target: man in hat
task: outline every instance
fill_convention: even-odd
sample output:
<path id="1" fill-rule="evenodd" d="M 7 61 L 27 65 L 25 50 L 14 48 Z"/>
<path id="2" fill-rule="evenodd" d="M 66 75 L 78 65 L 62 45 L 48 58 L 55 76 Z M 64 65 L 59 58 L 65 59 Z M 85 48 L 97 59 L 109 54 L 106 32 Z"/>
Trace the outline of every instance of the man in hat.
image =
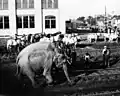
<path id="1" fill-rule="evenodd" d="M 110 67 L 109 61 L 110 57 L 110 51 L 108 47 L 106 46 L 104 46 L 104 48 L 102 52 L 103 58 L 103 64 L 106 68 L 106 66 L 109 67 Z"/>

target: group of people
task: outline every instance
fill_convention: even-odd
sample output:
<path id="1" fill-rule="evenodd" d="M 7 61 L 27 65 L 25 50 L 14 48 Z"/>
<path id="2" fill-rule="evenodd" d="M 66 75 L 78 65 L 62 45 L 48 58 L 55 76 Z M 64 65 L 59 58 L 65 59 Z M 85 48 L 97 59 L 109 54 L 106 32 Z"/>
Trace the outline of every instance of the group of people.
<path id="1" fill-rule="evenodd" d="M 29 34 L 27 35 L 23 34 L 21 38 L 18 38 L 18 37 L 16 34 L 14 39 L 17 43 L 17 45 L 15 47 L 17 51 L 19 47 L 19 52 L 27 46 L 32 43 L 38 42 L 43 39 L 43 41 L 45 40 L 44 37 L 51 41 L 54 42 L 58 49 L 59 49 L 60 53 L 64 54 L 71 58 L 73 63 L 75 62 L 76 58 L 76 54 L 75 50 L 76 46 L 76 42 L 77 42 L 79 38 L 78 38 L 75 36 L 70 34 L 66 35 L 61 34 L 57 34 L 58 36 L 59 37 L 55 40 L 54 36 L 56 35 L 52 36 L 52 34 L 36 34 L 32 35 L 34 34 Z M 108 46 L 104 46 L 104 48 L 102 52 L 103 58 L 103 65 L 107 66 L 108 68 L 109 66 L 110 50 L 106 47 Z M 85 63 L 85 67 L 86 69 L 89 65 L 89 64 L 91 57 L 89 53 L 86 53 L 84 56 Z M 52 40 L 51 39 L 51 37 L 53 37 Z"/>
<path id="2" fill-rule="evenodd" d="M 110 53 L 111 53 L 109 48 L 106 46 L 105 45 L 102 51 L 103 60 L 102 65 L 104 67 L 110 67 Z M 85 59 L 84 66 L 85 64 L 85 69 L 88 69 L 90 65 L 91 61 L 91 55 L 87 52 L 84 56 L 84 61 Z"/>
<path id="3" fill-rule="evenodd" d="M 28 77 L 31 81 L 33 86 L 36 87 L 37 87 L 37 82 L 36 77 L 40 74 L 36 71 L 41 69 L 39 68 L 43 68 L 43 75 L 46 79 L 47 83 L 49 84 L 53 82 L 53 79 L 51 73 L 53 64 L 56 65 L 56 68 L 62 68 L 69 83 L 71 84 L 73 83 L 70 78 L 67 69 L 67 65 L 72 63 L 77 60 L 74 58 L 76 55 L 71 53 L 76 53 L 75 48 L 75 44 L 73 43 L 65 43 L 63 39 L 64 37 L 64 35 L 60 34 L 58 40 L 56 41 L 53 40 L 52 42 L 38 42 L 33 44 L 28 47 L 24 48 L 18 55 L 16 61 L 18 65 L 17 69 L 17 73 L 19 77 L 22 76 L 22 72 L 28 76 Z M 104 65 L 109 67 L 110 50 L 106 47 L 108 46 L 104 46 L 104 48 L 102 52 L 103 56 Z M 85 65 L 88 66 L 89 62 L 89 61 L 91 58 L 90 54 L 88 53 L 86 53 L 84 57 L 85 59 Z M 22 36 L 21 40 L 24 40 L 25 36 Z M 29 66 L 30 65 L 32 66 Z"/>
<path id="4" fill-rule="evenodd" d="M 29 34 L 27 35 L 23 34 L 22 36 L 18 36 L 16 33 L 14 39 L 13 37 L 7 41 L 7 50 L 11 53 L 17 53 L 17 54 L 23 49 L 30 44 L 41 41 L 46 41 L 55 42 L 56 44 L 61 50 L 66 49 L 66 50 L 69 55 L 68 50 L 69 52 L 71 48 L 69 47 L 73 47 L 70 45 L 74 44 L 74 42 L 70 42 L 73 40 L 69 40 L 71 39 L 70 37 L 68 41 L 67 38 L 66 40 L 64 35 L 60 33 L 51 34 L 47 34 L 43 33 L 45 34 Z"/>
<path id="5" fill-rule="evenodd" d="M 27 46 L 32 43 L 38 42 L 40 39 L 44 37 L 44 34 L 30 34 L 26 35 L 24 34 L 21 36 L 20 36 L 16 34 L 14 35 L 16 36 L 12 36 L 7 42 L 7 49 L 9 53 L 18 53 Z"/>
<path id="6" fill-rule="evenodd" d="M 61 51 L 61 52 L 65 53 L 64 52 L 71 58 L 73 63 L 75 63 L 76 59 L 76 54 L 75 47 L 76 49 L 75 44 L 66 44 L 63 42 L 63 38 L 59 38 L 61 39 L 58 39 L 58 47 Z M 110 67 L 110 60 L 109 62 L 110 58 L 110 53 L 111 55 L 110 49 L 106 46 L 105 45 L 102 51 L 103 62 L 102 63 L 103 67 Z M 88 68 L 91 62 L 91 60 L 92 56 L 87 52 L 84 56 L 84 60 L 85 60 L 84 64 L 85 66 L 83 67 Z"/>

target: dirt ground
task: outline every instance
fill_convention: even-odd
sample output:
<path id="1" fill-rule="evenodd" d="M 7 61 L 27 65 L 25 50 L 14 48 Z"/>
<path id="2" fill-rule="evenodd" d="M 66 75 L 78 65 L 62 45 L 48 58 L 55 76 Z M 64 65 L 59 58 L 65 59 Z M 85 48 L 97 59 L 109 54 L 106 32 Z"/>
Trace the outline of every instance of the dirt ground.
<path id="1" fill-rule="evenodd" d="M 72 72 L 68 72 L 71 74 L 71 80 L 75 81 L 76 82 L 75 84 L 71 86 L 68 84 L 64 75 L 62 72 L 58 73 L 56 78 L 57 78 L 59 82 L 56 85 L 47 87 L 42 87 L 42 86 L 38 88 L 34 89 L 32 88 L 29 80 L 27 78 L 26 81 L 29 86 L 23 86 L 23 82 L 19 81 L 15 75 L 16 71 L 16 64 L 11 62 L 8 63 L 1 63 L 0 69 L 1 85 L 1 90 L 0 94 L 5 94 L 2 96 L 66 96 L 64 95 L 69 96 L 73 94 L 77 93 L 81 94 L 81 92 L 84 93 L 89 93 L 91 89 L 92 90 L 97 91 L 97 87 L 99 90 L 101 87 L 107 90 L 107 88 L 112 88 L 109 86 L 113 86 L 111 87 L 116 90 L 116 88 L 120 88 L 120 82 L 119 84 L 120 76 L 120 75 L 116 77 L 114 76 L 108 78 L 107 74 L 105 77 L 99 77 L 99 76 L 95 78 L 88 78 L 86 77 L 90 75 L 101 74 L 110 73 L 110 71 L 108 72 L 105 70 L 101 71 L 97 71 L 89 73 L 87 76 L 83 76 L 82 75 L 86 72 L 74 72 L 74 75 Z M 113 69 L 113 73 L 120 73 L 120 70 L 114 71 Z M 119 62 L 118 64 L 112 66 L 118 67 L 120 66 Z M 80 76 L 77 75 L 81 75 L 81 76 Z M 57 77 L 59 76 L 60 78 Z M 79 76 L 78 77 L 77 77 L 75 76 Z M 61 78 L 62 76 L 62 80 Z"/>
<path id="2" fill-rule="evenodd" d="M 31 84 L 29 80 L 27 79 L 26 78 L 25 83 L 27 83 L 27 86 L 25 86 L 24 87 L 23 82 L 19 81 L 15 75 L 16 73 L 16 66 L 15 62 L 12 57 L 8 58 L 7 57 L 7 56 L 2 57 L 0 65 L 0 85 L 1 89 L 0 92 L 0 96 L 2 95 L 5 96 L 80 96 L 83 94 L 87 94 L 91 92 L 98 92 L 101 90 L 115 90 L 120 89 L 120 75 L 116 76 L 117 75 L 109 76 L 107 75 L 110 74 L 115 73 L 120 73 L 120 70 L 116 70 L 108 71 L 105 69 L 101 71 L 93 71 L 89 72 L 89 74 L 85 75 L 86 71 L 80 72 L 75 71 L 78 70 L 84 70 L 83 68 L 84 64 L 82 59 L 80 59 L 81 54 L 80 53 L 84 54 L 87 51 L 83 52 L 79 51 L 78 54 L 77 60 L 72 66 L 68 66 L 69 72 L 71 78 L 75 83 L 73 86 L 69 85 L 63 73 L 64 72 L 55 73 L 57 74 L 53 77 L 56 79 L 57 83 L 56 85 L 47 87 L 42 86 L 38 88 L 34 89 L 31 86 Z M 112 56 L 110 60 L 111 64 L 110 62 L 112 68 L 116 68 L 120 67 L 120 59 L 119 57 L 120 55 L 118 51 L 120 50 L 116 50 L 112 52 Z M 98 55 L 95 62 L 93 62 L 91 67 L 90 68 L 90 69 L 94 69 L 101 68 L 100 64 L 102 63 L 101 58 L 99 55 L 100 52 L 95 53 L 94 51 L 93 56 L 97 54 L 99 54 Z M 103 48 L 103 45 L 99 45 L 102 47 L 100 47 L 96 44 L 95 46 L 94 44 L 94 48 Z M 114 44 L 112 45 L 108 45 L 113 47 L 111 47 L 112 50 L 112 48 L 114 49 L 119 47 L 115 47 Z M 107 74 L 104 76 L 98 76 L 101 74 Z M 94 76 L 90 78 L 88 76 Z M 42 78 L 41 81 L 39 82 L 42 82 Z M 118 46 L 118 44 L 115 45 Z M 6 61 L 8 62 L 5 62 Z"/>

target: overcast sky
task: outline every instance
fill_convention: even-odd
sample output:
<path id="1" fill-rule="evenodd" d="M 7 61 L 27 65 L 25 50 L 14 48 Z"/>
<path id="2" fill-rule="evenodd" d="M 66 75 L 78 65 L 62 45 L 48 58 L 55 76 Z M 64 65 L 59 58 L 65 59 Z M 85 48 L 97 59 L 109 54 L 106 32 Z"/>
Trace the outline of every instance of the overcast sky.
<path id="1" fill-rule="evenodd" d="M 97 14 L 104 14 L 105 12 L 105 5 L 106 7 L 107 13 L 114 14 L 112 13 L 116 14 L 120 14 L 120 0 L 59 0 L 60 5 L 59 3 L 60 12 L 66 16 L 66 19 L 72 18 L 76 18 L 80 16 L 90 16 L 88 15 L 95 16 Z"/>

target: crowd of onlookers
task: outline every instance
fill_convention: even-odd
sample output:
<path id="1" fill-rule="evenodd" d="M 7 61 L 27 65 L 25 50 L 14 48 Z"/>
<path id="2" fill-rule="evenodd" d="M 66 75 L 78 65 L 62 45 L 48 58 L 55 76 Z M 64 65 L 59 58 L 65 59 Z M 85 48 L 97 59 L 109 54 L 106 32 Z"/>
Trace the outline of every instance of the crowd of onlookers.
<path id="1" fill-rule="evenodd" d="M 18 53 L 23 49 L 30 44 L 41 41 L 45 41 L 56 42 L 57 46 L 60 50 L 60 52 L 64 53 L 65 52 L 69 57 L 73 59 L 73 63 L 75 61 L 76 57 L 75 48 L 76 50 L 76 44 L 81 41 L 81 39 L 79 35 L 73 34 L 66 34 L 57 33 L 53 34 L 30 34 L 26 35 L 24 34 L 20 37 L 16 35 L 15 34 L 15 38 L 11 38 L 17 43 L 14 45 L 10 45 L 12 46 L 11 48 L 15 47 L 15 49 L 14 50 L 15 52 L 19 51 L 19 52 Z M 109 48 L 108 50 L 107 46 L 105 46 L 102 53 L 103 55 L 103 62 L 105 66 L 109 67 L 109 63 L 110 53 Z M 88 53 L 84 54 L 85 66 L 89 65 L 90 59 L 91 57 L 89 53 L 87 52 Z M 18 49 L 19 47 L 19 50 Z M 15 50 L 18 50 L 16 51 Z"/>

